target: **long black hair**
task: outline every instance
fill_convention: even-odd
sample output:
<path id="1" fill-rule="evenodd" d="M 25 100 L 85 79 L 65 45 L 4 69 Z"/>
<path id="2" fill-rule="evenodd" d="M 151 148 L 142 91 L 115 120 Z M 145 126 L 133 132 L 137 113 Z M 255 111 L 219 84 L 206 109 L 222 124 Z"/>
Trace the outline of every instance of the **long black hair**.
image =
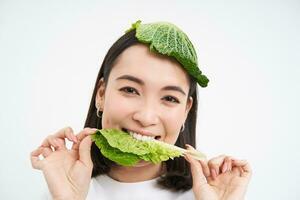
<path id="1" fill-rule="evenodd" d="M 101 78 L 103 78 L 106 86 L 107 84 L 108 78 L 115 61 L 120 54 L 127 48 L 140 42 L 135 38 L 135 30 L 126 33 L 115 42 L 109 50 L 105 57 L 97 77 L 90 105 L 84 127 L 88 127 L 102 129 L 101 119 L 97 115 L 97 110 L 95 106 L 95 98 L 100 85 L 99 84 Z M 187 161 L 181 157 L 173 160 L 169 160 L 165 162 L 166 166 L 166 173 L 159 179 L 158 183 L 165 188 L 184 191 L 192 188 L 192 178 L 189 165 Z M 197 82 L 190 76 L 188 76 L 190 85 L 188 97 L 189 99 L 190 95 L 193 99 L 193 104 L 188 114 L 185 124 L 184 130 L 179 135 L 175 145 L 180 147 L 185 148 L 185 143 L 195 147 L 196 135 L 197 107 Z M 111 167 L 114 163 L 103 156 L 97 146 L 93 142 L 91 149 L 91 156 L 94 167 L 93 165 L 92 177 L 96 177 L 98 175 L 108 173 Z"/>

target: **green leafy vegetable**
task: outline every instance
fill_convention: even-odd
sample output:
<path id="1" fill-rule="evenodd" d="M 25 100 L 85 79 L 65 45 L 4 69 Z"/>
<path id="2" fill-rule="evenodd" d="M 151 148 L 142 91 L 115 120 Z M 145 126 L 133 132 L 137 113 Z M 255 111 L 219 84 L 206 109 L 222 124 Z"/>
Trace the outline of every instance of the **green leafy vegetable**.
<path id="1" fill-rule="evenodd" d="M 137 155 L 130 153 L 123 152 L 116 148 L 111 147 L 104 136 L 102 134 L 98 134 L 101 132 L 97 132 L 96 134 L 92 135 L 92 139 L 100 150 L 103 156 L 121 165 L 127 166 L 131 166 L 136 164 L 140 159 Z"/>
<path id="2" fill-rule="evenodd" d="M 92 135 L 92 139 L 100 150 L 103 155 L 109 159 L 121 165 L 127 166 L 131 166 L 136 164 L 140 160 L 150 161 L 153 163 L 158 163 L 169 159 L 173 159 L 176 157 L 183 156 L 183 151 L 179 148 L 162 142 L 154 141 L 146 141 L 138 140 L 134 138 L 127 133 L 116 129 L 103 129 L 98 131 Z"/>
<path id="3" fill-rule="evenodd" d="M 209 81 L 209 79 L 204 75 L 202 73 L 198 67 L 198 61 L 196 52 L 193 45 L 185 33 L 176 26 L 170 23 L 166 22 L 161 22 L 145 24 L 141 24 L 140 19 L 136 23 L 132 24 L 132 27 L 128 30 L 126 32 L 136 29 L 136 37 L 140 42 L 150 44 L 150 50 L 165 55 L 173 57 L 180 63 L 187 72 L 189 74 L 195 78 L 200 86 L 206 87 Z"/>

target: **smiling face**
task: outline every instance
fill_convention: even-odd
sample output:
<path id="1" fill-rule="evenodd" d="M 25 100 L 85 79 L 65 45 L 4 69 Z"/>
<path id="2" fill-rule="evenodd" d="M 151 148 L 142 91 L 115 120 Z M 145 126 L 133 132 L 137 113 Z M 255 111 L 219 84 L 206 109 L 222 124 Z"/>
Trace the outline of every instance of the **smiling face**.
<path id="1" fill-rule="evenodd" d="M 142 137 L 138 135 L 150 136 L 154 138 L 171 144 L 175 144 L 181 128 L 185 120 L 192 105 L 192 97 L 188 98 L 189 84 L 187 74 L 177 62 L 164 56 L 150 52 L 148 46 L 141 44 L 137 44 L 126 49 L 116 60 L 110 73 L 106 87 L 102 78 L 96 97 L 96 103 L 100 103 L 100 107 L 103 112 L 102 119 L 102 128 L 116 128 L 137 133 L 136 137 Z"/>

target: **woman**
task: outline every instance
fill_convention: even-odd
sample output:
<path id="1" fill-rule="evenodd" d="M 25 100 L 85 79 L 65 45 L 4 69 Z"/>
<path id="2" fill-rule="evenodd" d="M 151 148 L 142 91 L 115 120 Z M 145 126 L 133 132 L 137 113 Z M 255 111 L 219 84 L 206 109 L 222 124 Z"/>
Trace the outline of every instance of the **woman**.
<path id="1" fill-rule="evenodd" d="M 85 126 L 86 128 L 76 135 L 70 127 L 65 128 L 47 137 L 39 148 L 31 153 L 31 160 L 33 168 L 42 170 L 53 199 L 178 199 L 216 200 L 221 199 L 243 199 L 251 176 L 251 170 L 248 162 L 223 155 L 213 158 L 208 161 L 198 161 L 189 156 L 172 160 L 158 164 L 142 161 L 132 167 L 120 166 L 102 156 L 100 151 L 91 140 L 91 136 L 97 129 L 108 128 L 115 128 L 140 135 L 146 136 L 182 147 L 193 148 L 195 144 L 197 103 L 197 82 L 201 86 L 206 87 L 208 81 L 195 64 L 191 71 L 192 62 L 188 62 L 177 53 L 162 53 L 158 43 L 155 47 L 155 41 L 163 41 L 156 33 L 162 30 L 160 23 L 152 23 L 153 27 L 143 26 L 138 22 L 110 48 L 103 62 L 97 78 Z M 183 39 L 177 39 L 175 46 L 182 45 L 184 41 L 189 43 L 188 48 L 190 55 L 187 61 L 192 61 L 194 50 L 186 35 L 173 25 L 167 24 L 167 28 L 175 28 L 175 35 L 182 35 Z M 155 29 L 150 46 L 150 50 L 145 38 Z M 72 149 L 67 149 L 65 145 L 65 138 L 73 142 Z M 39 160 L 38 155 L 43 155 L 44 160 Z M 172 39 L 168 35 L 167 42 Z M 163 50 L 168 49 L 164 45 Z"/>

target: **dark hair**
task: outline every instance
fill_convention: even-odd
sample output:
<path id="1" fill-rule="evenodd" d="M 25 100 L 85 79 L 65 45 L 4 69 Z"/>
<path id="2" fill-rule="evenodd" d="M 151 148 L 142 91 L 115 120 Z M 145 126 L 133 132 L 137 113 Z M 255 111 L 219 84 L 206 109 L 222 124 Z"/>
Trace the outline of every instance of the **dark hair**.
<path id="1" fill-rule="evenodd" d="M 85 123 L 84 127 L 88 127 L 102 129 L 101 119 L 97 117 L 95 103 L 96 94 L 99 87 L 99 80 L 104 77 L 104 82 L 107 83 L 109 75 L 113 66 L 114 62 L 121 53 L 127 48 L 135 44 L 139 43 L 135 36 L 135 30 L 132 30 L 124 35 L 115 42 L 109 50 L 105 57 L 97 77 L 89 109 Z M 192 188 L 192 178 L 189 165 L 187 161 L 182 157 L 166 161 L 166 173 L 160 178 L 158 182 L 160 185 L 169 189 L 180 190 L 187 190 Z M 185 122 L 185 127 L 184 131 L 180 133 L 178 138 L 175 144 L 180 147 L 185 148 L 185 144 L 189 144 L 195 147 L 196 135 L 197 107 L 197 84 L 195 80 L 190 76 L 188 76 L 190 85 L 188 97 L 192 96 L 193 100 L 193 104 L 188 114 L 187 118 Z M 103 156 L 97 146 L 93 142 L 91 149 L 91 156 L 93 164 L 94 164 L 92 173 L 92 177 L 102 174 L 108 173 L 111 166 L 115 164 Z"/>

